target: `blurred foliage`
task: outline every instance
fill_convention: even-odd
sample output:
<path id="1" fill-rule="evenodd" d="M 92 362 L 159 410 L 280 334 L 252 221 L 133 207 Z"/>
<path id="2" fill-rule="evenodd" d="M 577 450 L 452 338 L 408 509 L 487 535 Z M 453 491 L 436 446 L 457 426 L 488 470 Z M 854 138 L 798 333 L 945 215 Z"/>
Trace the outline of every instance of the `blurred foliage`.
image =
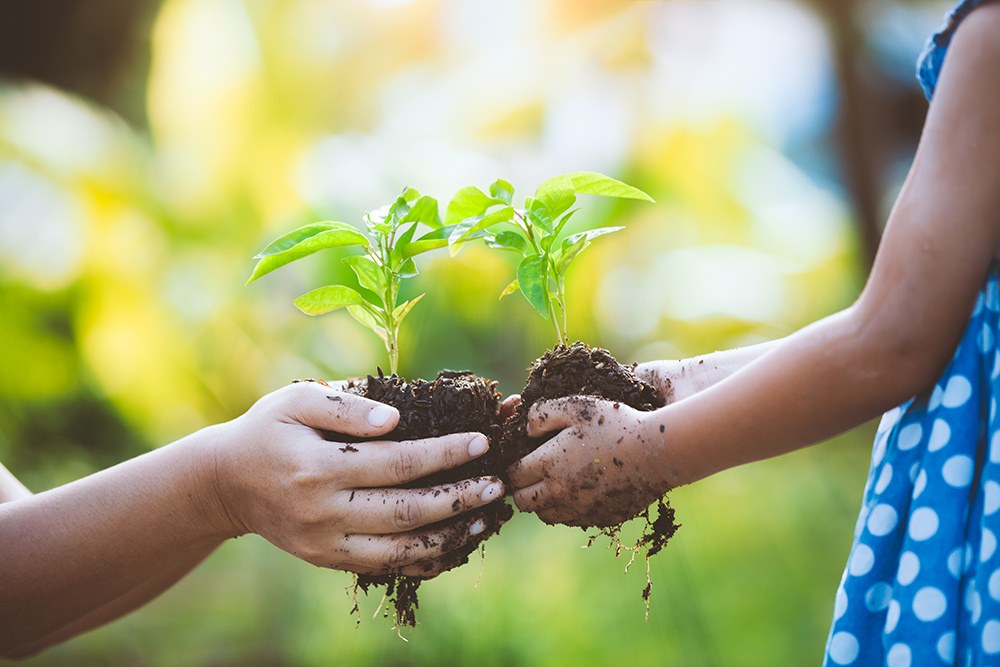
<path id="1" fill-rule="evenodd" d="M 463 184 L 486 186 L 498 175 L 529 190 L 550 176 L 569 171 L 599 171 L 636 185 L 657 200 L 656 206 L 593 199 L 568 231 L 620 223 L 627 228 L 603 241 L 569 269 L 571 332 L 626 362 L 697 354 L 778 337 L 851 303 L 861 287 L 863 261 L 843 190 L 829 166 L 836 91 L 822 25 L 812 11 L 788 2 L 510 1 L 502 9 L 467 0 L 165 0 L 140 42 L 152 45 L 145 99 L 133 90 L 129 104 L 145 107 L 148 129 L 83 98 L 27 80 L 0 84 L 0 404 L 0 459 L 35 492 L 69 481 L 244 411 L 256 398 L 296 377 L 364 376 L 383 358 L 379 343 L 343 312 L 309 320 L 289 302 L 322 281 L 358 285 L 337 251 L 304 260 L 246 288 L 253 255 L 271 238 L 316 219 L 354 222 L 409 184 L 445 201 Z M 347 575 L 314 569 L 252 536 L 227 544 L 191 576 L 144 610 L 29 661 L 33 665 L 323 665 L 334 662 L 400 665 L 608 664 L 771 665 L 819 662 L 865 476 L 871 432 L 867 427 L 815 448 L 725 473 L 670 495 L 683 529 L 652 565 L 653 594 L 648 625 L 643 622 L 642 562 L 623 576 L 623 563 L 572 529 L 547 527 L 521 514 L 488 546 L 482 573 L 475 562 L 422 587 L 418 627 L 402 643 L 384 620 L 370 620 L 379 600 L 365 600 L 360 628 L 348 615 Z M 504 394 L 520 390 L 529 364 L 551 343 L 546 325 L 519 296 L 496 300 L 514 269 L 513 259 L 474 244 L 455 257 L 433 252 L 399 298 L 428 294 L 402 325 L 411 350 L 400 361 L 404 377 L 429 377 L 441 368 L 468 369 L 499 380 Z M 863 7 L 872 26 L 891 26 L 875 47 L 895 58 L 936 24 L 942 5 L 872 1 Z"/>

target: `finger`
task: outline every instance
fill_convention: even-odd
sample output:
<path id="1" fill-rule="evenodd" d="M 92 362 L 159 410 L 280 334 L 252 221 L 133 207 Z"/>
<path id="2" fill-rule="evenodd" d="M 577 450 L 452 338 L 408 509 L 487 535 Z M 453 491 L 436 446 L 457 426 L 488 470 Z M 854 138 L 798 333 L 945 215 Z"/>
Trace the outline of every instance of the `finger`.
<path id="1" fill-rule="evenodd" d="M 576 428 L 569 428 L 560 433 L 521 459 L 517 461 L 508 468 L 508 476 L 515 489 L 522 489 L 533 485 L 545 479 L 547 470 L 551 467 L 554 458 L 560 453 L 565 451 L 568 443 L 575 444 L 580 439 Z"/>
<path id="2" fill-rule="evenodd" d="M 588 396 L 574 396 L 539 402 L 532 405 L 528 413 L 527 433 L 529 437 L 540 437 L 548 432 L 559 430 L 583 422 L 589 422 L 598 418 L 598 414 L 605 402 Z"/>
<path id="3" fill-rule="evenodd" d="M 502 422 L 514 414 L 521 402 L 521 398 L 519 394 L 512 394 L 501 403 L 499 415 Z"/>
<path id="4" fill-rule="evenodd" d="M 482 477 L 445 485 L 420 489 L 372 489 L 350 490 L 347 502 L 351 505 L 350 520 L 346 530 L 374 534 L 388 534 L 409 531 L 445 520 L 462 513 L 485 505 L 503 496 L 504 490 L 502 482 L 497 477 Z"/>
<path id="5" fill-rule="evenodd" d="M 359 437 L 375 437 L 389 432 L 398 424 L 399 414 L 395 408 L 357 395 L 338 391 L 317 382 L 301 382 L 287 387 L 289 416 L 301 423 L 311 427 Z"/>
<path id="6" fill-rule="evenodd" d="M 350 553 L 350 570 L 362 573 L 376 574 L 399 572 L 408 566 L 436 559 L 451 551 L 459 549 L 484 533 L 495 530 L 491 520 L 481 512 L 473 512 L 450 519 L 433 528 L 392 535 L 356 534 L 344 535 L 343 548 Z"/>
<path id="7" fill-rule="evenodd" d="M 436 472 L 456 467 L 482 455 L 489 449 L 488 439 L 480 433 L 463 433 L 419 440 L 395 442 L 387 441 L 376 441 L 353 444 L 360 454 L 352 454 L 352 467 L 340 469 L 346 481 L 351 487 L 376 487 L 395 486 L 419 479 Z"/>
<path id="8" fill-rule="evenodd" d="M 531 513 L 536 512 L 547 507 L 552 504 L 553 500 L 549 494 L 544 481 L 541 481 L 524 488 L 519 489 L 515 491 L 512 497 L 517 508 L 522 512 Z"/>

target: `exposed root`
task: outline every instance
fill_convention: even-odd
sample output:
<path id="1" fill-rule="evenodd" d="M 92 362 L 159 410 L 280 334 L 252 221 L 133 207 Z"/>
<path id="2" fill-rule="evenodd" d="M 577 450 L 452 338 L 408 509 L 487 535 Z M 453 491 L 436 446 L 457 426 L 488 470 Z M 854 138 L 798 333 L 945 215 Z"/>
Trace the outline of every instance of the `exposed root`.
<path id="1" fill-rule="evenodd" d="M 648 624 L 649 602 L 652 585 L 650 573 L 650 559 L 662 550 L 681 525 L 674 522 L 675 513 L 664 496 L 656 502 L 656 519 L 649 518 L 652 505 L 634 518 L 641 519 L 645 522 L 644 530 L 634 545 L 624 544 L 620 538 L 620 533 L 626 521 L 614 526 L 597 528 L 598 533 L 588 536 L 588 543 L 581 548 L 589 548 L 598 539 L 603 536 L 609 539 L 608 549 L 614 547 L 616 557 L 620 556 L 623 550 L 631 552 L 629 561 L 624 568 L 626 574 L 640 551 L 645 547 L 646 575 L 647 583 L 641 595 L 646 607 L 645 616 Z"/>

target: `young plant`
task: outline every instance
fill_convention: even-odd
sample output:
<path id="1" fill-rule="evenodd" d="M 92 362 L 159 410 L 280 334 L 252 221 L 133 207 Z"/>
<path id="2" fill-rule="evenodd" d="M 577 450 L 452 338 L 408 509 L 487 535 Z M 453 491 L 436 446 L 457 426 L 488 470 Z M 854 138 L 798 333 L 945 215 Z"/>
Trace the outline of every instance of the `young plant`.
<path id="1" fill-rule="evenodd" d="M 397 305 L 399 286 L 401 279 L 418 275 L 413 256 L 447 245 L 452 229 L 442 225 L 436 199 L 422 195 L 414 188 L 406 188 L 394 203 L 365 214 L 364 218 L 370 239 L 353 226 L 340 222 L 320 222 L 304 226 L 275 240 L 254 258 L 259 260 L 247 284 L 293 261 L 325 249 L 358 245 L 364 249 L 365 255 L 350 256 L 341 260 L 353 270 L 366 294 L 343 285 L 328 285 L 311 291 L 294 300 L 294 305 L 308 315 L 319 315 L 344 307 L 359 322 L 372 330 L 383 340 L 388 354 L 391 374 L 397 373 L 399 350 L 399 329 L 401 322 L 423 295 Z M 429 228 L 427 232 L 414 240 L 419 225 Z"/>
<path id="2" fill-rule="evenodd" d="M 459 190 L 447 206 L 445 223 L 453 227 L 448 239 L 453 255 L 466 241 L 484 237 L 487 246 L 519 253 L 523 258 L 518 265 L 516 278 L 501 294 L 501 298 L 519 289 L 531 305 L 553 325 L 558 343 L 568 346 L 565 275 L 569 266 L 594 238 L 623 229 L 623 227 L 605 227 L 578 232 L 559 240 L 564 227 L 577 210 L 573 208 L 577 195 L 586 194 L 653 201 L 649 195 L 631 186 L 598 173 L 576 172 L 552 178 L 541 184 L 533 197 L 525 197 L 523 208 L 514 208 L 512 204 L 514 190 L 510 183 L 499 179 L 489 187 L 489 196 L 473 185 Z M 504 224 L 512 228 L 494 232 Z"/>

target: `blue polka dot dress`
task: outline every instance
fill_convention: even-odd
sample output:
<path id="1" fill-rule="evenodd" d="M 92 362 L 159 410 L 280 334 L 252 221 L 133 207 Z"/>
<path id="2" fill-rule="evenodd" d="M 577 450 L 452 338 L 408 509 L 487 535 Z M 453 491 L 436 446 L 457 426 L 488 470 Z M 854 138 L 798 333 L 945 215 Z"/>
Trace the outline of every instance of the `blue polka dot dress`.
<path id="1" fill-rule="evenodd" d="M 1000 423 L 997 419 L 997 403 L 1000 398 L 1000 263 L 992 262 L 967 329 L 947 369 L 933 387 L 883 416 L 875 438 L 870 469 L 851 553 L 835 598 L 834 618 L 826 648 L 824 665 L 909 667 L 928 666 L 1000 666 L 1000 466 Z M 964 0 L 955 7 L 941 31 L 930 39 L 918 65 L 918 78 L 930 99 L 952 35 L 959 22 L 985 0 Z"/>

